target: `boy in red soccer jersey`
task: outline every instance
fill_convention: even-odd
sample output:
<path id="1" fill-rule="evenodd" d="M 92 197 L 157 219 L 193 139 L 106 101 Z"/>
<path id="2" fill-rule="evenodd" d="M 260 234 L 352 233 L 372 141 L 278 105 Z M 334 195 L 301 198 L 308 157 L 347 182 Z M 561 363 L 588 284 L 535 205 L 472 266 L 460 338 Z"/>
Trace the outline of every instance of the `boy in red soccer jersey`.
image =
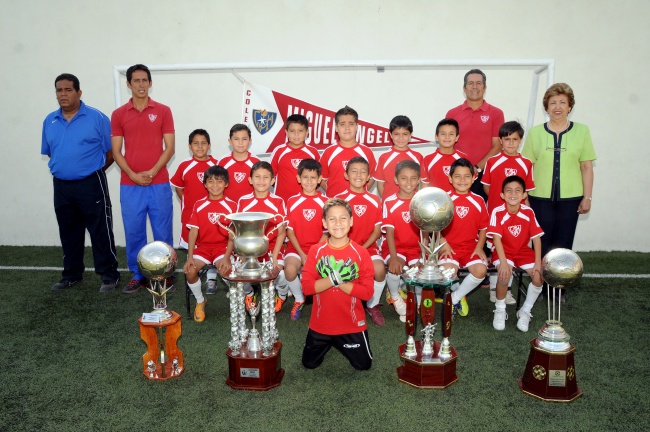
<path id="1" fill-rule="evenodd" d="M 413 130 L 413 126 L 411 121 L 407 116 L 400 115 L 393 118 L 389 125 L 390 133 L 393 145 L 389 151 L 381 154 L 377 162 L 377 165 L 373 177 L 376 182 L 379 195 L 384 199 L 399 192 L 400 188 L 394 181 L 395 175 L 395 168 L 400 161 L 407 160 L 411 160 L 421 165 L 423 160 L 422 155 L 418 152 L 409 148 L 409 144 Z"/>
<path id="2" fill-rule="evenodd" d="M 379 197 L 367 191 L 366 185 L 370 177 L 370 170 L 368 162 L 364 157 L 356 156 L 349 161 L 346 170 L 345 177 L 349 184 L 349 189 L 336 196 L 346 201 L 352 209 L 355 222 L 348 235 L 353 240 L 367 249 L 374 265 L 374 293 L 372 298 L 366 302 L 366 310 L 374 324 L 379 326 L 384 325 L 385 321 L 381 311 L 380 300 L 385 288 L 386 268 L 377 245 L 377 241 L 381 235 L 382 212 L 381 201 Z"/>
<path id="3" fill-rule="evenodd" d="M 336 113 L 335 118 L 335 126 L 339 139 L 338 143 L 330 145 L 323 153 L 320 160 L 323 170 L 322 174 L 323 180 L 321 186 L 326 192 L 327 196 L 335 196 L 348 188 L 348 184 L 344 176 L 347 165 L 349 160 L 356 156 L 364 157 L 368 161 L 372 176 L 376 163 L 373 152 L 367 146 L 357 143 L 356 139 L 356 135 L 358 127 L 358 113 L 352 108 L 345 106 Z M 373 183 L 372 178 L 368 183 L 367 188 L 371 190 Z"/>
<path id="4" fill-rule="evenodd" d="M 294 305 L 291 311 L 290 318 L 295 321 L 300 318 L 305 301 L 298 273 L 307 259 L 307 253 L 314 244 L 324 241 L 327 237 L 323 231 L 322 222 L 319 216 L 327 199 L 318 189 L 321 179 L 321 166 L 319 162 L 313 159 L 303 159 L 298 166 L 297 182 L 302 188 L 302 192 L 291 197 L 287 200 L 288 215 L 287 236 L 289 240 L 285 250 L 285 262 L 284 273 L 288 287 L 294 298 Z M 276 313 L 280 311 L 287 297 L 279 294 L 276 297 L 275 309 Z"/>
<path id="5" fill-rule="evenodd" d="M 383 214 L 382 229 L 385 234 L 385 239 L 382 245 L 382 255 L 388 268 L 386 281 L 390 295 L 389 303 L 393 305 L 401 321 L 405 323 L 406 304 L 399 294 L 399 290 L 401 283 L 400 277 L 405 266 L 411 266 L 417 263 L 421 255 L 419 243 L 422 239 L 420 229 L 411 221 L 410 212 L 410 202 L 416 191 L 420 182 L 420 166 L 411 160 L 404 160 L 395 167 L 395 181 L 401 189 L 398 193 L 386 198 L 383 204 Z M 421 288 L 418 293 L 418 302 L 421 295 Z"/>
<path id="6" fill-rule="evenodd" d="M 287 138 L 287 143 L 279 146 L 275 149 L 271 155 L 271 165 L 277 177 L 276 180 L 274 193 L 282 198 L 287 202 L 290 197 L 297 194 L 300 194 L 303 190 L 300 183 L 295 180 L 298 174 L 298 166 L 301 161 L 305 159 L 311 159 L 319 161 L 320 156 L 316 148 L 306 145 L 305 141 L 309 134 L 309 123 L 305 116 L 298 114 L 293 114 L 288 117 L 285 123 Z"/>
<path id="7" fill-rule="evenodd" d="M 249 180 L 249 174 L 251 169 L 254 164 L 260 161 L 258 157 L 252 154 L 248 151 L 251 144 L 251 132 L 247 125 L 241 124 L 235 124 L 230 130 L 230 138 L 227 140 L 232 148 L 232 153 L 219 158 L 218 165 L 227 169 L 229 173 L 231 181 L 226 191 L 226 196 L 236 202 L 243 196 L 253 192 L 253 188 Z"/>
<path id="8" fill-rule="evenodd" d="M 188 285 L 195 297 L 197 302 L 194 313 L 194 320 L 201 323 L 205 318 L 205 306 L 208 300 L 203 297 L 201 290 L 201 283 L 198 277 L 199 271 L 207 264 L 214 264 L 221 274 L 228 274 L 231 269 L 232 242 L 229 242 L 229 233 L 216 222 L 220 222 L 224 226 L 228 226 L 230 221 L 223 216 L 233 213 L 236 207 L 235 203 L 224 196 L 224 192 L 229 183 L 228 172 L 222 166 L 212 166 L 204 173 L 203 180 L 208 196 L 197 201 L 194 205 L 192 214 L 187 225 L 190 230 L 188 238 L 188 251 L 187 260 L 183 268 Z"/>
<path id="9" fill-rule="evenodd" d="M 497 330 L 503 330 L 507 319 L 505 298 L 509 282 L 512 276 L 512 271 L 515 266 L 525 270 L 531 278 L 524 304 L 517 313 L 517 328 L 523 332 L 528 331 L 529 324 L 532 317 L 531 310 L 542 290 L 541 261 L 541 237 L 543 232 L 536 219 L 533 210 L 529 207 L 521 203 L 527 199 L 526 184 L 524 179 L 515 175 L 507 177 L 503 182 L 501 197 L 506 203 L 495 208 L 491 215 L 488 236 L 492 238 L 494 248 L 492 259 L 498 271 L 498 281 L 496 287 L 496 308 L 494 312 L 493 327 Z M 533 250 L 529 245 L 532 239 Z"/>
<path id="10" fill-rule="evenodd" d="M 494 209 L 504 204 L 499 187 L 508 176 L 517 175 L 525 180 L 526 192 L 535 188 L 533 177 L 533 166 L 531 161 L 523 156 L 518 152 L 524 133 L 523 127 L 517 121 L 511 121 L 503 124 L 499 130 L 499 138 L 503 151 L 487 160 L 481 181 L 485 192 L 488 197 L 487 205 L 490 216 Z M 496 291 L 497 275 L 490 275 L 490 299 L 492 303 L 496 301 Z M 509 289 L 504 302 L 509 305 L 517 304 Z M 494 188 L 489 187 L 493 184 Z"/>
<path id="11" fill-rule="evenodd" d="M 455 149 L 455 145 L 459 138 L 459 127 L 458 123 L 455 119 L 445 118 L 438 123 L 435 134 L 435 138 L 438 143 L 438 148 L 424 158 L 422 173 L 423 183 L 428 186 L 437 187 L 446 190 L 449 188 L 449 177 L 450 167 L 453 162 L 461 158 L 467 158 L 466 154 Z"/>
<path id="12" fill-rule="evenodd" d="M 372 364 L 372 358 L 362 302 L 370 299 L 373 294 L 373 267 L 367 250 L 349 238 L 348 234 L 353 223 L 353 214 L 351 208 L 344 200 L 334 198 L 327 201 L 323 208 L 323 226 L 329 233 L 329 238 L 311 247 L 302 274 L 302 282 L 305 295 L 313 295 L 314 299 L 308 331 L 302 357 L 302 363 L 306 368 L 313 369 L 321 365 L 327 352 L 334 347 L 342 353 L 356 370 L 368 370 Z"/>
<path id="13" fill-rule="evenodd" d="M 251 169 L 249 181 L 255 191 L 240 198 L 237 205 L 237 212 L 264 212 L 276 215 L 267 224 L 265 233 L 269 241 L 269 249 L 267 255 L 264 259 L 270 259 L 274 266 L 281 270 L 275 282 L 278 295 L 286 298 L 288 288 L 283 269 L 284 259 L 282 252 L 286 236 L 285 223 L 287 212 L 284 200 L 270 191 L 275 179 L 273 170 L 269 162 L 261 161 L 254 164 Z M 248 310 L 254 303 L 252 286 L 248 283 L 243 287 L 246 294 L 245 301 Z"/>
<path id="14" fill-rule="evenodd" d="M 453 188 L 449 193 L 454 204 L 455 213 L 451 222 L 442 232 L 441 244 L 446 243 L 440 251 L 439 265 L 456 270 L 465 266 L 470 272 L 459 285 L 455 284 L 452 288 L 452 301 L 454 308 L 454 312 L 462 316 L 467 316 L 469 309 L 465 297 L 483 281 L 487 272 L 487 258 L 483 250 L 486 240 L 486 233 L 489 221 L 486 205 L 482 197 L 470 191 L 471 186 L 475 179 L 474 167 L 468 159 L 461 158 L 451 164 L 449 180 Z"/>

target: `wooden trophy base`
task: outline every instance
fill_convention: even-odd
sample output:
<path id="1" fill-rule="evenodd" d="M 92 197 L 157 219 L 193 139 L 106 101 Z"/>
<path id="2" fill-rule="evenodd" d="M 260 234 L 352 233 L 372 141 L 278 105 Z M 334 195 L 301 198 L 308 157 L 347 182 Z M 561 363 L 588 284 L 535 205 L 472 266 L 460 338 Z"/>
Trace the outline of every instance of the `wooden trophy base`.
<path id="1" fill-rule="evenodd" d="M 232 388 L 240 390 L 263 391 L 269 390 L 280 385 L 284 375 L 284 371 L 281 367 L 281 350 L 282 346 L 281 342 L 276 342 L 273 350 L 272 355 L 265 357 L 261 351 L 254 353 L 249 353 L 245 346 L 241 349 L 239 355 L 233 357 L 231 349 L 227 351 L 229 370 L 229 376 L 225 382 Z"/>
<path id="2" fill-rule="evenodd" d="M 178 377 L 184 372 L 184 366 L 183 353 L 177 346 L 177 340 L 181 334 L 181 317 L 178 313 L 171 311 L 172 315 L 170 319 L 157 323 L 142 322 L 142 318 L 138 319 L 140 326 L 140 335 L 147 345 L 148 349 L 142 358 L 143 366 L 143 375 L 151 380 L 165 380 Z M 148 367 L 149 360 L 155 362 L 155 370 L 150 371 Z M 161 347 L 164 348 L 165 358 L 165 362 L 161 364 Z M 164 341 L 158 339 L 162 328 L 164 335 Z M 175 370 L 173 363 L 174 358 L 178 360 Z"/>
<path id="3" fill-rule="evenodd" d="M 451 359 L 442 362 L 437 356 L 440 349 L 441 343 L 434 340 L 434 355 L 430 361 L 423 361 L 421 353 L 412 359 L 403 356 L 406 344 L 399 345 L 399 353 L 405 364 L 397 368 L 398 377 L 400 381 L 418 388 L 427 388 L 440 389 L 445 388 L 459 380 L 456 374 L 456 364 L 457 356 L 454 348 L 451 346 Z M 421 340 L 415 342 L 417 353 L 421 352 Z"/>
<path id="4" fill-rule="evenodd" d="M 582 392 L 577 385 L 574 357 L 575 348 L 572 344 L 567 352 L 552 352 L 539 347 L 537 339 L 531 339 L 531 349 L 523 377 L 517 381 L 521 389 L 526 394 L 545 401 L 556 402 L 571 402 L 581 396 Z"/>

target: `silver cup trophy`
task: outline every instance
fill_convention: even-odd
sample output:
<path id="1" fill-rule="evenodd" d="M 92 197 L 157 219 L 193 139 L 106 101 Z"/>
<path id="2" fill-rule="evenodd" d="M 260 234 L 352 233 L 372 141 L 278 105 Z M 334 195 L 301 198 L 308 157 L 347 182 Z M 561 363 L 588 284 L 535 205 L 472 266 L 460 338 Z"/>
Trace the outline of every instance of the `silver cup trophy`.
<path id="1" fill-rule="evenodd" d="M 154 241 L 144 246 L 139 252 L 137 257 L 138 267 L 142 275 L 150 281 L 150 287 L 146 287 L 153 297 L 153 309 L 152 313 L 160 316 L 160 321 L 164 321 L 172 318 L 172 314 L 167 308 L 166 295 L 169 290 L 166 285 L 166 279 L 174 274 L 177 264 L 177 254 L 173 247 L 166 243 L 161 241 Z"/>

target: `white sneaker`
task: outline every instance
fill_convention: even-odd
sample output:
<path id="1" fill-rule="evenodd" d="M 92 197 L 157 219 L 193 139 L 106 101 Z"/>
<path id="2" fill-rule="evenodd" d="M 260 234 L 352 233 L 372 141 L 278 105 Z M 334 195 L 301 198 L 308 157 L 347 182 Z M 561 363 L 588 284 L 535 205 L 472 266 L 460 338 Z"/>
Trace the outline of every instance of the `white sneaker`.
<path id="1" fill-rule="evenodd" d="M 515 299 L 510 290 L 508 290 L 505 299 L 505 303 L 508 305 L 513 305 L 517 303 L 516 299 Z"/>
<path id="2" fill-rule="evenodd" d="M 490 289 L 490 292 L 489 297 L 491 302 L 494 303 L 496 302 L 496 289 Z M 506 300 L 507 302 L 507 298 L 506 296 Z"/>
<path id="3" fill-rule="evenodd" d="M 406 318 L 405 315 L 400 315 L 399 317 L 400 321 L 404 323 L 406 322 Z"/>
<path id="4" fill-rule="evenodd" d="M 396 312 L 397 312 L 400 317 L 405 317 L 406 313 L 406 304 L 402 298 L 398 297 L 397 299 L 392 299 L 392 297 L 389 301 L 394 307 Z"/>
<path id="5" fill-rule="evenodd" d="M 529 328 L 529 324 L 532 317 L 532 315 L 528 312 L 527 312 L 522 309 L 521 309 L 517 312 L 517 317 L 518 319 L 517 323 L 517 327 L 520 331 L 525 332 L 527 332 Z"/>
<path id="6" fill-rule="evenodd" d="M 493 328 L 500 331 L 505 329 L 505 321 L 507 320 L 508 316 L 505 310 L 503 310 L 495 309 L 494 311 Z"/>

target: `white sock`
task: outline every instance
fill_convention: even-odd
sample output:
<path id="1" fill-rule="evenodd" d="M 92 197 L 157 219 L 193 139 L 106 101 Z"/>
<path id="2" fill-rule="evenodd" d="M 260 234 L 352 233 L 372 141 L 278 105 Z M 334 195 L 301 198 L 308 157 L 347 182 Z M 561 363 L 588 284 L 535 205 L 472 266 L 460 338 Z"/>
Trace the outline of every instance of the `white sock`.
<path id="1" fill-rule="evenodd" d="M 386 285 L 386 281 L 378 282 L 374 280 L 374 293 L 372 299 L 368 300 L 366 306 L 370 308 L 374 307 L 380 303 Z"/>
<path id="2" fill-rule="evenodd" d="M 534 286 L 531 281 L 528 286 L 527 291 L 526 299 L 522 307 L 523 310 L 530 313 L 538 297 L 542 291 L 542 287 L 538 287 Z"/>
<path id="3" fill-rule="evenodd" d="M 498 279 L 498 274 L 491 274 L 489 277 L 489 286 L 491 290 L 495 290 L 496 288 L 497 283 Z"/>
<path id="4" fill-rule="evenodd" d="M 417 307 L 419 307 L 421 303 L 422 297 L 422 287 L 420 286 L 416 286 L 415 289 L 416 298 L 417 302 Z"/>
<path id="5" fill-rule="evenodd" d="M 188 283 L 188 285 L 196 299 L 197 303 L 202 303 L 204 302 L 204 298 L 202 294 L 201 287 L 201 281 L 197 279 L 197 282 L 193 283 Z"/>
<path id="6" fill-rule="evenodd" d="M 217 273 L 216 269 L 212 268 L 208 270 L 206 274 L 206 280 L 212 280 L 216 281 L 217 279 Z"/>
<path id="7" fill-rule="evenodd" d="M 286 299 L 289 289 L 288 282 L 284 274 L 284 270 L 281 270 L 276 279 L 274 282 L 275 286 L 275 288 L 278 294 L 282 299 Z"/>
<path id="8" fill-rule="evenodd" d="M 459 303 L 462 298 L 469 293 L 478 286 L 479 286 L 483 279 L 479 279 L 475 277 L 471 274 L 468 274 L 463 280 L 459 286 L 457 290 L 452 293 L 452 303 L 456 304 Z"/>
<path id="9" fill-rule="evenodd" d="M 459 283 L 458 282 L 454 282 L 451 287 L 450 290 L 453 292 L 457 290 L 458 290 L 459 286 Z"/>
<path id="10" fill-rule="evenodd" d="M 391 299 L 396 299 L 400 298 L 399 289 L 401 282 L 400 276 L 391 273 L 387 273 L 386 278 L 386 284 L 390 293 Z"/>
<path id="11" fill-rule="evenodd" d="M 495 303 L 497 311 L 498 310 L 506 311 L 506 306 L 505 299 L 499 300 L 498 298 Z"/>
<path id="12" fill-rule="evenodd" d="M 291 291 L 291 292 L 294 297 L 295 302 L 299 303 L 303 303 L 305 300 L 302 290 L 300 278 L 296 277 L 296 279 L 292 281 L 288 281 L 287 286 L 287 291 Z M 277 294 L 280 295 L 279 289 Z"/>

